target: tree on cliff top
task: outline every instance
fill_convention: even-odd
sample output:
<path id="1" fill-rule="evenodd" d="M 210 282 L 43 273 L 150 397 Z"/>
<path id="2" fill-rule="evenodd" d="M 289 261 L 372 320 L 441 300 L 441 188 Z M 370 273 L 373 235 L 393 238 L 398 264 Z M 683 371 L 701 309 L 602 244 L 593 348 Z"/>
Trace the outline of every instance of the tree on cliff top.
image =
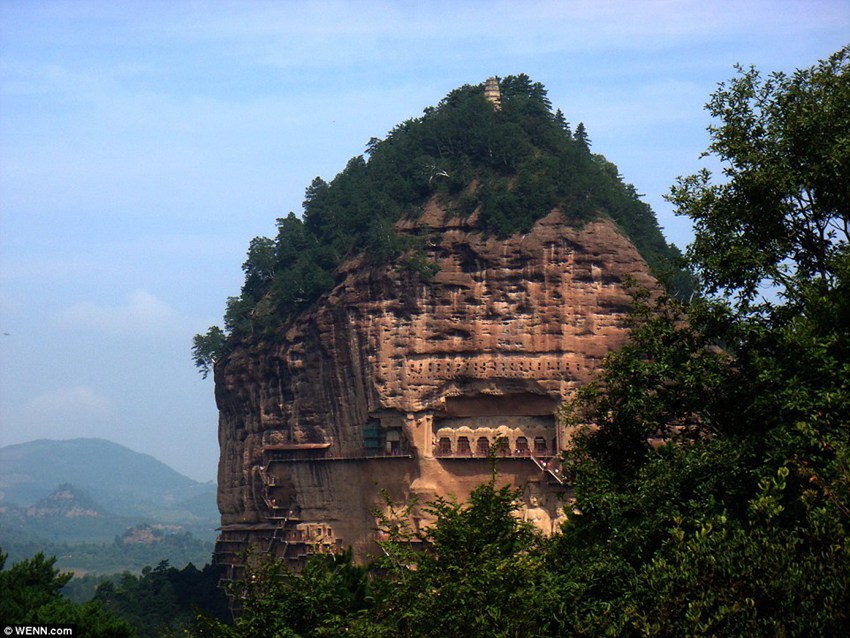
<path id="1" fill-rule="evenodd" d="M 225 332 L 215 328 L 195 338 L 192 355 L 204 375 L 235 341 L 271 335 L 277 327 L 333 287 L 337 266 L 347 257 L 361 252 L 374 263 L 395 263 L 426 278 L 434 271 L 423 252 L 424 239 L 412 235 L 398 236 L 392 226 L 401 217 L 416 218 L 427 200 L 436 196 L 455 213 L 467 215 L 477 210 L 481 231 L 502 236 L 529 230 L 533 223 L 558 205 L 578 223 L 598 215 L 609 215 L 625 231 L 657 274 L 679 272 L 674 265 L 679 252 L 664 241 L 654 215 L 632 186 L 623 183 L 616 167 L 600 155 L 591 154 L 583 124 L 573 136 L 561 111 L 553 112 L 544 86 L 522 74 L 501 79 L 501 109 L 496 111 L 484 96 L 483 85 L 463 86 L 449 93 L 436 107 L 427 107 L 422 116 L 400 123 L 383 139 L 371 138 L 367 147 L 367 157 L 357 156 L 329 183 L 317 177 L 307 189 L 300 220 L 294 213 L 278 220 L 277 237 L 252 239 L 244 266 L 245 282 L 239 296 L 229 298 L 225 315 Z M 677 286 L 688 287 L 681 276 Z"/>

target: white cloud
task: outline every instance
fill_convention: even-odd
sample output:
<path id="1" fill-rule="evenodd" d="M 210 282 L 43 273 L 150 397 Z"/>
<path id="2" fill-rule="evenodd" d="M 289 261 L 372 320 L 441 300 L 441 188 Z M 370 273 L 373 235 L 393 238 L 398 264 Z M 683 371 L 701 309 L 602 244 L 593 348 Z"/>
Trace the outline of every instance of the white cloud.
<path id="1" fill-rule="evenodd" d="M 62 388 L 42 393 L 25 403 L 21 412 L 23 421 L 28 427 L 27 434 L 32 438 L 43 436 L 55 436 L 60 433 L 75 433 L 79 427 L 87 429 L 92 426 L 105 421 L 113 414 L 113 403 L 106 397 L 99 394 L 88 386 L 76 386 L 69 388 Z"/>
<path id="2" fill-rule="evenodd" d="M 387 43 L 419 43 L 399 50 L 415 55 L 420 46 L 452 41 L 455 49 L 487 42 L 495 49 L 516 54 L 596 50 L 609 48 L 650 49 L 757 32 L 763 38 L 802 31 L 815 32 L 847 20 L 847 3 L 824 0 L 811 5 L 792 1 L 756 0 L 745 3 L 726 1 L 705 3 L 701 0 L 645 0 L 629 3 L 618 0 L 543 0 L 531 3 L 448 1 L 423 3 L 395 3 L 383 1 L 326 0 L 322 2 L 289 3 L 261 2 L 247 6 L 243 3 L 221 3 L 214 12 L 198 7 L 194 16 L 185 16 L 171 28 L 180 36 L 193 40 L 223 41 L 240 55 L 283 68 L 332 64 L 386 55 Z"/>
<path id="3" fill-rule="evenodd" d="M 171 328 L 179 319 L 177 312 L 165 302 L 145 290 L 139 290 L 129 295 L 122 303 L 115 305 L 105 305 L 92 302 L 80 302 L 69 307 L 59 313 L 58 321 L 61 326 L 68 328 L 77 328 L 123 334 L 159 332 Z"/>

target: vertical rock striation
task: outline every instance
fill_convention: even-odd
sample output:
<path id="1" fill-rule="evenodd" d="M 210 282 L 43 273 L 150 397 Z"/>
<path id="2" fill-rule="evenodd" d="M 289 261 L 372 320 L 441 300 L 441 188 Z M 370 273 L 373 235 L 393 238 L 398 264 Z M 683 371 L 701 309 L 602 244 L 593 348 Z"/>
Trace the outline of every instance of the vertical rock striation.
<path id="1" fill-rule="evenodd" d="M 235 554 L 251 542 L 298 565 L 310 552 L 350 545 L 363 558 L 375 541 L 374 507 L 381 505 L 381 488 L 397 502 L 426 501 L 451 493 L 462 499 L 489 476 L 488 448 L 501 443 L 501 478 L 525 488 L 525 516 L 549 532 L 558 519 L 567 488 L 557 472 L 555 457 L 569 441 L 553 417 L 559 403 L 591 375 L 607 352 L 621 344 L 627 335 L 621 321 L 631 302 L 622 282 L 627 275 L 650 288 L 655 284 L 643 259 L 612 222 L 603 218 L 576 226 L 558 209 L 538 221 L 529 233 L 500 239 L 477 232 L 474 220 L 451 217 L 432 199 L 416 224 L 428 226 L 432 239 L 425 252 L 441 268 L 430 282 L 399 266 L 373 267 L 361 256 L 343 264 L 334 289 L 306 311 L 287 323 L 274 342 L 238 348 L 215 367 L 221 453 L 218 478 L 222 531 L 216 551 L 219 562 L 236 565 Z M 424 513 L 414 510 L 414 524 L 426 524 Z M 413 230 L 413 222 L 399 222 L 399 231 Z"/>

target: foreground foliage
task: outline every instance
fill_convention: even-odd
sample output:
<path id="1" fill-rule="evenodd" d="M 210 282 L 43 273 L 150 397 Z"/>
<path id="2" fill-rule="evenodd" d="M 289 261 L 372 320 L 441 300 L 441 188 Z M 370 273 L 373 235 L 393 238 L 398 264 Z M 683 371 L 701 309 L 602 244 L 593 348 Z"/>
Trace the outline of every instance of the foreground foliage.
<path id="1" fill-rule="evenodd" d="M 850 189 L 850 48 L 809 69 L 762 78 L 755 69 L 743 69 L 712 96 L 711 152 L 725 164 L 720 184 L 706 171 L 680 180 L 669 195 L 680 213 L 693 219 L 697 236 L 687 255 L 705 294 L 687 305 L 664 296 L 636 290 L 629 345 L 608 357 L 598 380 L 582 389 L 561 414 L 574 429 L 576 445 L 564 460 L 576 490 L 575 509 L 560 535 L 546 541 L 518 522 L 513 511 L 517 493 L 492 481 L 475 492 L 467 505 L 441 499 L 429 506 L 438 520 L 433 528 L 415 533 L 398 520 L 384 519 L 384 557 L 367 569 L 352 566 L 349 557 L 319 557 L 298 577 L 276 565 L 246 591 L 245 612 L 234 628 L 207 625 L 211 635 L 260 635 L 264 627 L 281 636 L 836 636 L 850 632 Z"/>
<path id="2" fill-rule="evenodd" d="M 75 635 L 90 638 L 119 638 L 133 636 L 131 627 L 104 610 L 100 603 L 95 601 L 80 605 L 75 604 L 61 595 L 60 591 L 73 575 L 69 573 L 62 574 L 55 567 L 55 558 L 47 558 L 41 553 L 16 563 L 5 570 L 6 556 L 0 552 L 0 619 L 7 625 L 40 624 L 71 624 L 77 627 Z"/>
<path id="3" fill-rule="evenodd" d="M 712 127 L 712 152 L 725 162 L 723 184 L 715 185 L 709 172 L 682 179 L 670 193 L 680 212 L 693 218 L 698 234 L 687 255 L 710 296 L 684 307 L 668 299 L 642 299 L 633 318 L 633 340 L 624 350 L 609 357 L 599 382 L 583 390 L 567 414 L 575 423 L 594 422 L 600 427 L 585 432 L 571 458 L 581 515 L 566 526 L 555 551 L 563 595 L 575 604 L 563 623 L 564 632 L 593 635 L 846 635 L 850 624 L 850 272 L 850 192 L 850 115 L 845 107 L 850 83 L 850 50 L 845 49 L 810 69 L 763 80 L 757 71 L 740 69 L 738 77 L 718 89 L 708 106 L 720 122 Z M 668 443 L 654 450 L 648 440 L 662 436 Z"/>
<path id="4" fill-rule="evenodd" d="M 188 532 L 164 533 L 157 529 L 152 529 L 155 541 L 150 543 L 124 543 L 124 538 L 134 530 L 133 528 L 114 538 L 113 543 L 56 543 L 30 539 L 15 542 L 14 537 L 4 545 L 10 560 L 14 562 L 31 556 L 40 551 L 48 556 L 56 556 L 59 569 L 80 573 L 107 575 L 128 572 L 140 572 L 145 566 L 154 565 L 163 560 L 180 565 L 205 563 L 212 553 L 213 543 L 201 541 Z"/>
<path id="5" fill-rule="evenodd" d="M 230 592 L 245 606 L 233 625 L 204 619 L 197 636 L 255 637 L 334 636 L 344 635 L 368 637 L 398 636 L 446 638 L 467 636 L 534 636 L 548 621 L 526 596 L 540 588 L 545 541 L 533 527 L 515 517 L 519 491 L 507 486 L 497 487 L 495 474 L 490 482 L 474 490 L 468 503 L 462 504 L 442 498 L 424 508 L 438 520 L 434 526 L 416 532 L 407 526 L 409 510 L 403 507 L 398 516 L 383 516 L 383 555 L 368 567 L 353 565 L 350 553 L 313 556 L 301 574 L 290 573 L 283 561 L 260 561 Z"/>
<path id="6" fill-rule="evenodd" d="M 169 566 L 166 560 L 154 567 L 145 567 L 140 576 L 127 573 L 118 576 L 93 578 L 86 585 L 96 586 L 95 594 L 84 595 L 85 601 L 75 600 L 67 592 L 73 574 L 60 572 L 56 567 L 56 559 L 40 553 L 17 562 L 5 571 L 6 555 L 0 552 L 0 620 L 8 624 L 68 624 L 76 626 L 76 635 L 95 638 L 152 637 L 177 635 L 195 626 L 196 615 L 223 620 L 230 618 L 226 596 L 218 586 L 220 570 L 210 564 L 199 570 L 190 564 L 180 570 Z"/>
<path id="7" fill-rule="evenodd" d="M 190 563 L 181 570 L 170 566 L 167 561 L 162 561 L 153 567 L 145 567 L 139 575 L 126 573 L 100 584 L 97 588 L 94 598 L 106 610 L 129 624 L 140 638 L 177 634 L 193 626 L 196 615 L 201 613 L 212 618 L 223 620 L 230 617 L 226 596 L 218 586 L 221 571 L 213 565 L 206 565 L 200 570 Z"/>

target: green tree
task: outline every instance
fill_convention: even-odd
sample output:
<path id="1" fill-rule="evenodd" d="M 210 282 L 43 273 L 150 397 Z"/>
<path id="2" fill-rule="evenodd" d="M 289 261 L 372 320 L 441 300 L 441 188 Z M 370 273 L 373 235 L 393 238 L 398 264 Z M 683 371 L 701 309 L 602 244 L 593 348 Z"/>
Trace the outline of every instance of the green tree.
<path id="1" fill-rule="evenodd" d="M 161 561 L 158 565 L 145 567 L 139 575 L 125 573 L 116 580 L 101 584 L 97 589 L 95 599 L 106 609 L 132 626 L 138 636 L 149 636 L 154 637 L 191 629 L 198 612 L 206 614 L 214 622 L 221 622 L 229 616 L 225 594 L 217 587 L 221 571 L 213 565 L 207 565 L 201 570 L 196 569 L 191 563 L 181 570 L 169 566 L 168 561 Z"/>
<path id="2" fill-rule="evenodd" d="M 850 233 L 850 195 L 846 186 L 850 163 L 850 48 L 845 47 L 823 62 L 790 75 L 774 72 L 765 79 L 757 69 L 738 67 L 739 76 L 719 86 L 706 107 L 719 122 L 708 127 L 712 139 L 707 153 L 716 156 L 724 165 L 722 183 L 714 184 L 708 170 L 678 180 L 669 197 L 680 213 L 693 219 L 696 237 L 688 253 L 709 292 L 724 291 L 738 295 L 741 301 L 749 304 L 758 294 L 760 285 L 768 284 L 790 299 L 797 296 L 799 283 L 815 278 L 831 285 L 835 275 L 836 259 L 846 251 Z"/>
<path id="3" fill-rule="evenodd" d="M 814 499 L 797 503 L 786 494 L 793 479 L 789 467 L 781 466 L 773 476 L 765 476 L 748 502 L 746 512 L 737 517 L 721 513 L 695 513 L 686 521 L 683 517 L 674 519 L 669 538 L 636 575 L 625 611 L 628 624 L 644 635 L 775 635 L 816 636 L 843 635 L 850 624 L 850 614 L 847 607 L 850 594 L 847 524 L 841 521 L 837 511 Z M 802 505 L 799 512 L 789 515 L 787 510 L 793 505 Z"/>
<path id="4" fill-rule="evenodd" d="M 536 529 L 516 516 L 520 491 L 507 485 L 497 489 L 495 474 L 490 482 L 475 489 L 467 503 L 461 504 L 451 499 L 438 499 L 424 507 L 437 521 L 422 531 L 412 530 L 409 522 L 413 503 L 389 515 L 378 515 L 387 540 L 380 542 L 384 555 L 369 567 L 353 565 L 350 552 L 313 555 L 300 574 L 291 573 L 283 561 L 246 559 L 250 571 L 231 591 L 243 607 L 233 626 L 205 618 L 196 633 L 201 636 L 360 636 L 364 638 L 407 636 L 439 637 L 528 636 L 547 635 L 550 624 L 545 612 L 548 608 L 546 589 L 541 585 L 544 541 Z"/>
<path id="5" fill-rule="evenodd" d="M 336 554 L 321 554 L 312 556 L 300 574 L 293 573 L 283 561 L 247 555 L 248 572 L 244 579 L 232 585 L 229 593 L 240 603 L 241 609 L 233 625 L 208 617 L 202 617 L 198 624 L 197 635 L 225 638 L 306 637 L 332 637 L 341 635 L 378 636 L 380 628 L 366 621 L 364 613 L 372 603 L 368 591 L 367 568 L 353 564 L 350 550 Z"/>
<path id="6" fill-rule="evenodd" d="M 77 635 L 89 638 L 119 638 L 132 636 L 132 631 L 129 625 L 107 613 L 98 602 L 93 602 L 77 605 L 61 595 L 61 589 L 73 576 L 69 573 L 62 574 L 55 567 L 56 557 L 47 558 L 41 553 L 16 563 L 10 569 L 5 570 L 6 555 L 0 552 L 0 618 L 6 624 L 74 624 L 77 628 Z"/>
<path id="7" fill-rule="evenodd" d="M 286 217 L 277 219 L 278 234 L 274 244 L 276 248 L 276 257 L 275 270 L 284 270 L 293 266 L 301 255 L 315 246 L 315 238 L 296 215 L 291 212 Z M 322 189 L 328 186 L 322 182 Z"/>
<path id="8" fill-rule="evenodd" d="M 217 361 L 229 351 L 229 347 L 227 335 L 217 326 L 211 326 L 205 335 L 198 334 L 193 337 L 192 355 L 194 363 L 199 369 L 203 378 L 207 377 Z"/>
<path id="9" fill-rule="evenodd" d="M 508 485 L 496 488 L 497 477 L 495 473 L 489 482 L 476 488 L 466 503 L 440 497 L 423 509 L 437 520 L 434 524 L 420 531 L 411 530 L 406 524 L 409 511 L 403 510 L 398 517 L 383 517 L 383 530 L 389 539 L 381 544 L 386 555 L 380 564 L 387 576 L 379 590 L 383 593 L 372 615 L 397 636 L 527 636 L 544 635 L 548 625 L 540 599 L 544 540 L 536 529 L 516 516 L 521 491 Z"/>
<path id="10" fill-rule="evenodd" d="M 245 274 L 245 279 L 242 290 L 242 295 L 258 300 L 262 298 L 270 288 L 277 265 L 276 246 L 274 241 L 265 237 L 255 237 L 250 243 L 247 258 L 243 265 L 243 270 Z"/>
<path id="11" fill-rule="evenodd" d="M 560 589 L 576 603 L 561 616 L 564 633 L 632 635 L 843 635 L 850 627 L 850 462 L 850 261 L 846 233 L 847 208 L 840 198 L 850 180 L 846 158 L 847 111 L 829 106 L 847 101 L 846 49 L 809 69 L 761 83 L 754 69 L 718 89 L 708 108 L 721 122 L 712 128 L 712 152 L 728 163 L 724 185 L 711 185 L 708 174 L 681 180 L 672 195 L 681 212 L 696 220 L 697 238 L 688 255 L 709 294 L 722 292 L 732 296 L 698 299 L 686 308 L 664 300 L 638 302 L 629 346 L 609 357 L 598 381 L 581 392 L 566 414 L 572 423 L 595 422 L 581 437 L 569 460 L 576 483 L 577 511 L 553 553 Z M 780 302 L 751 304 L 762 280 L 780 289 Z M 819 149 L 820 135 L 801 136 L 800 130 L 837 132 L 839 141 Z"/>
<path id="12" fill-rule="evenodd" d="M 627 320 L 631 339 L 619 350 L 606 357 L 600 377 L 582 387 L 561 415 L 572 427 L 593 423 L 595 427 L 579 434 L 580 445 L 576 454 L 588 455 L 626 480 L 642 465 L 651 450 L 650 441 L 673 438 L 692 440 L 726 431 L 743 399 L 737 394 L 742 386 L 741 371 L 733 365 L 730 355 L 717 346 L 709 330 L 729 317 L 722 307 L 692 305 L 688 310 L 679 302 L 665 295 L 652 298 L 648 290 L 638 289 L 633 292 L 633 308 Z"/>
<path id="13" fill-rule="evenodd" d="M 590 140 L 584 124 L 583 122 L 579 122 L 573 135 L 573 139 L 584 149 L 589 151 L 591 144 L 591 140 Z"/>

